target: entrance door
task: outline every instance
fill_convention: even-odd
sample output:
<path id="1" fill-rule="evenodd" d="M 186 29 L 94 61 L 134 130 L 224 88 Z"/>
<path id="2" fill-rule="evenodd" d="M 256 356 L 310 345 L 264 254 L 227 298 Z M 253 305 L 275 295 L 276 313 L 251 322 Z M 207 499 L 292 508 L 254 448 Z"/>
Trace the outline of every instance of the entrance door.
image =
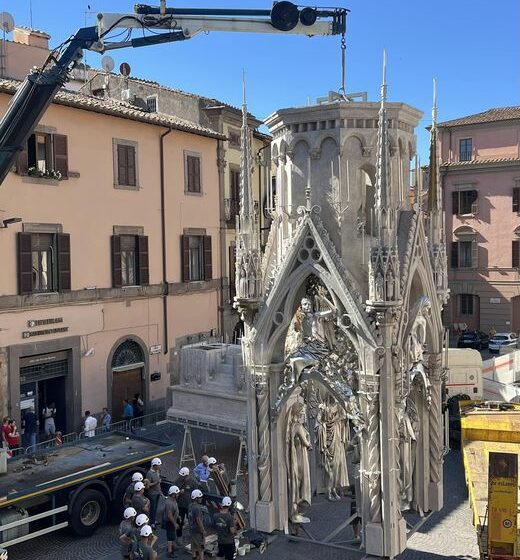
<path id="1" fill-rule="evenodd" d="M 518 334 L 520 333 L 520 296 L 516 296 L 512 298 L 512 331 Z"/>
<path id="2" fill-rule="evenodd" d="M 135 393 L 142 393 L 142 367 L 120 371 L 113 371 L 112 390 L 112 417 L 115 422 L 122 420 L 123 404 L 123 400 L 126 398 L 131 403 Z"/>

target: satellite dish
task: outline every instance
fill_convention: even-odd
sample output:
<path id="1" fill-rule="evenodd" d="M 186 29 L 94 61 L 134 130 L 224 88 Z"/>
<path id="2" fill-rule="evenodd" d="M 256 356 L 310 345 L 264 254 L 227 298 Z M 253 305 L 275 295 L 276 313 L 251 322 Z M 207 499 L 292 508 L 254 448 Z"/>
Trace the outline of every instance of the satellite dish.
<path id="1" fill-rule="evenodd" d="M 128 63 L 124 62 L 119 67 L 120 72 L 123 76 L 127 77 L 130 75 L 131 69 L 130 65 Z"/>
<path id="2" fill-rule="evenodd" d="M 299 11 L 296 5 L 291 2 L 285 0 L 276 3 L 273 7 L 270 14 L 271 20 L 271 24 L 277 29 L 281 31 L 290 31 L 298 24 L 299 18 Z"/>
<path id="3" fill-rule="evenodd" d="M 113 70 L 115 66 L 115 62 L 111 56 L 106 55 L 104 56 L 103 56 L 101 60 L 102 68 L 103 68 L 105 72 L 109 73 Z"/>
<path id="4" fill-rule="evenodd" d="M 0 15 L 0 27 L 3 31 L 4 33 L 8 33 L 12 31 L 14 28 L 14 19 L 13 17 L 10 13 L 6 12 L 1 12 Z"/>

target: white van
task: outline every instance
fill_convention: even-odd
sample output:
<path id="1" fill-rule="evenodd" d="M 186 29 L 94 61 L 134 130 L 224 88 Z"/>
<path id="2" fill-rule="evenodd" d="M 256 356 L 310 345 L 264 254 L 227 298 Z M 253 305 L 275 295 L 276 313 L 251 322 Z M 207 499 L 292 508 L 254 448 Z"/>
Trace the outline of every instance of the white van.
<path id="1" fill-rule="evenodd" d="M 483 389 L 482 370 L 483 364 L 481 354 L 477 350 L 469 349 L 461 349 L 449 348 L 447 354 L 447 362 L 448 374 L 446 382 L 448 397 L 461 394 L 466 394 L 473 400 L 477 400 L 483 398 Z"/>

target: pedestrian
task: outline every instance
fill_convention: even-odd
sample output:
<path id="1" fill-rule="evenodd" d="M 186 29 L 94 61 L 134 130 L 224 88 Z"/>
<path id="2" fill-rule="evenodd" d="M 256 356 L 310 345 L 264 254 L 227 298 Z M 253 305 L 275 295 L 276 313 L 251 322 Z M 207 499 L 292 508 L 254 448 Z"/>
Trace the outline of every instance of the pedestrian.
<path id="1" fill-rule="evenodd" d="M 132 499 L 134 492 L 134 487 L 136 482 L 143 482 L 144 478 L 141 472 L 135 472 L 132 476 L 130 484 L 126 488 L 124 496 L 123 501 L 124 506 L 127 507 L 131 506 Z"/>
<path id="2" fill-rule="evenodd" d="M 134 416 L 134 410 L 128 399 L 124 399 L 123 402 L 123 411 L 122 415 L 123 419 L 127 422 L 127 429 L 129 430 L 131 426 L 130 423 Z"/>
<path id="3" fill-rule="evenodd" d="M 201 457 L 201 462 L 193 470 L 193 474 L 199 482 L 206 482 L 211 474 L 211 470 L 209 464 L 209 458 L 206 454 Z"/>
<path id="4" fill-rule="evenodd" d="M 171 485 L 168 491 L 168 497 L 166 497 L 163 518 L 163 524 L 162 524 L 166 531 L 167 547 L 167 554 L 168 558 L 174 558 L 174 546 L 177 540 L 177 530 L 179 514 L 179 509 L 177 499 L 180 493 L 180 489 L 175 485 Z"/>
<path id="5" fill-rule="evenodd" d="M 150 525 L 146 525 L 141 528 L 140 533 L 140 539 L 137 548 L 133 552 L 133 560 L 157 560 L 157 553 L 153 549 L 154 544 L 157 540 L 157 536 L 154 535 L 152 529 Z"/>
<path id="6" fill-rule="evenodd" d="M 143 416 L 144 414 L 144 402 L 141 397 L 140 393 L 135 393 L 133 399 L 132 404 L 134 411 L 134 417 L 138 418 Z"/>
<path id="7" fill-rule="evenodd" d="M 145 486 L 143 482 L 137 482 L 134 486 L 134 493 L 131 502 L 132 507 L 134 507 L 139 514 L 143 513 L 148 516 L 150 509 L 150 500 L 144 496 Z"/>
<path id="8" fill-rule="evenodd" d="M 6 433 L 7 443 L 10 450 L 16 449 L 16 448 L 20 447 L 21 440 L 16 423 L 13 419 L 8 419 L 8 429 Z"/>
<path id="9" fill-rule="evenodd" d="M 161 487 L 161 478 L 160 473 L 162 462 L 160 458 L 154 458 L 151 462 L 151 467 L 147 473 L 146 476 L 148 483 L 146 494 L 150 502 L 150 515 L 149 513 L 151 527 L 155 529 L 157 508 L 161 494 L 162 496 Z"/>
<path id="10" fill-rule="evenodd" d="M 112 418 L 111 415 L 106 407 L 104 407 L 102 412 L 101 421 L 103 432 L 108 432 L 110 428 L 112 422 Z"/>
<path id="11" fill-rule="evenodd" d="M 119 527 L 119 540 L 121 544 L 120 551 L 123 559 L 130 559 L 131 550 L 132 548 L 132 538 L 136 528 L 135 521 L 137 514 L 136 510 L 131 507 L 127 507 L 123 514 L 124 518 Z"/>
<path id="12" fill-rule="evenodd" d="M 347 451 L 352 451 L 352 465 L 354 473 L 354 478 L 353 476 L 354 483 L 349 486 L 351 496 L 350 517 L 356 515 L 351 522 L 351 524 L 354 536 L 354 540 L 358 542 L 362 539 L 360 538 L 361 526 L 361 518 L 357 512 L 357 500 L 356 500 L 358 493 L 357 489 L 360 487 L 360 464 L 361 460 L 360 445 L 361 445 L 359 433 L 355 433 L 350 444 L 347 448 Z"/>
<path id="13" fill-rule="evenodd" d="M 43 409 L 42 414 L 44 421 L 44 432 L 47 439 L 53 438 L 55 434 L 56 430 L 55 422 L 56 410 L 55 404 L 56 403 L 52 402 Z"/>
<path id="14" fill-rule="evenodd" d="M 8 447 L 7 436 L 7 432 L 8 434 L 10 430 L 9 425 L 9 417 L 5 416 L 2 421 L 2 441 L 3 447 Z"/>
<path id="15" fill-rule="evenodd" d="M 179 510 L 177 537 L 181 539 L 185 519 L 188 515 L 191 502 L 191 494 L 193 490 L 198 489 L 199 485 L 197 480 L 190 474 L 190 470 L 186 467 L 182 467 L 179 471 L 179 476 L 174 483 L 179 489 L 180 493 L 177 499 Z"/>
<path id="16" fill-rule="evenodd" d="M 195 560 L 204 560 L 204 548 L 206 531 L 204 525 L 204 515 L 202 505 L 203 494 L 200 490 L 196 489 L 192 491 L 191 498 L 192 502 L 191 502 L 189 514 L 191 547 L 192 557 Z"/>
<path id="17" fill-rule="evenodd" d="M 97 420 L 94 416 L 93 417 L 88 409 L 85 413 L 85 417 L 83 430 L 86 437 L 94 437 L 96 434 Z"/>
<path id="18" fill-rule="evenodd" d="M 37 439 L 38 419 L 34 411 L 34 407 L 31 405 L 25 413 L 22 421 L 22 425 L 24 430 L 24 446 L 32 452 L 34 453 Z"/>
<path id="19" fill-rule="evenodd" d="M 221 511 L 214 514 L 214 524 L 217 532 L 218 542 L 218 549 L 217 558 L 228 560 L 233 560 L 236 552 L 235 540 L 236 528 L 236 522 L 234 516 L 230 511 L 232 501 L 230 497 L 227 496 L 222 499 L 221 507 Z"/>

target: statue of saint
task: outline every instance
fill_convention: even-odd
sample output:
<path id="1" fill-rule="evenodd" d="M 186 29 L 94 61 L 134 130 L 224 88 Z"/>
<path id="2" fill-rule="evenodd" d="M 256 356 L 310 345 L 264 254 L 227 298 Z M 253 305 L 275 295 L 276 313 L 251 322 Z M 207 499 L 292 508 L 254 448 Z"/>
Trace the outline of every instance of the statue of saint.
<path id="1" fill-rule="evenodd" d="M 383 301 L 385 300 L 384 291 L 384 281 L 382 276 L 380 272 L 378 272 L 375 279 L 375 289 L 376 299 L 379 301 Z"/>
<path id="2" fill-rule="evenodd" d="M 326 483 L 329 501 L 342 499 L 336 490 L 349 486 L 346 455 L 346 450 L 348 442 L 348 424 L 346 413 L 333 396 L 329 394 L 319 406 L 316 421 L 316 441 L 322 456 L 322 462 L 326 477 Z"/>
<path id="3" fill-rule="evenodd" d="M 305 426 L 306 420 L 305 405 L 298 400 L 290 409 L 288 416 L 286 431 L 286 463 L 288 475 L 289 505 L 290 520 L 294 523 L 309 523 L 310 519 L 302 515 L 311 505 L 311 484 L 308 452 L 312 449 L 309 433 Z"/>
<path id="4" fill-rule="evenodd" d="M 392 272 L 393 271 L 389 270 L 387 276 L 387 299 L 390 301 L 394 299 L 395 285 L 394 277 Z"/>
<path id="5" fill-rule="evenodd" d="M 399 447 L 400 451 L 401 479 L 401 509 L 404 511 L 411 509 L 414 503 L 414 477 L 417 455 L 417 442 L 420 435 L 420 426 L 418 412 L 414 402 L 408 397 L 400 410 L 400 423 L 399 427 L 400 443 Z"/>

